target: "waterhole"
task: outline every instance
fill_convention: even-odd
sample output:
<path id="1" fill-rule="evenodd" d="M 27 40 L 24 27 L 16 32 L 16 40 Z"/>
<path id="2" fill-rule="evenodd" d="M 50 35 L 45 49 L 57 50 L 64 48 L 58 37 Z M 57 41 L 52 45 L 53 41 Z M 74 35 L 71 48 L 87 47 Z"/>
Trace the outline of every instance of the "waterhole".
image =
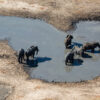
<path id="1" fill-rule="evenodd" d="M 77 57 L 77 59 L 75 59 L 73 66 L 66 66 L 64 60 L 65 62 L 65 54 L 67 51 L 66 49 L 65 51 L 64 40 L 67 34 L 63 32 L 58 30 L 52 26 L 48 24 L 43 21 L 30 19 L 14 17 L 7 17 L 1 16 L 0 19 L 0 39 L 5 39 L 5 38 L 9 40 L 9 44 L 14 50 L 19 51 L 20 48 L 24 48 L 26 50 L 32 45 L 38 46 L 39 48 L 39 53 L 35 58 L 38 62 L 37 66 L 32 65 L 33 60 L 30 60 L 31 63 L 29 65 L 25 64 L 24 69 L 27 71 L 31 78 L 35 78 L 45 80 L 49 82 L 53 82 L 51 81 L 58 82 L 74 82 L 84 80 L 89 80 L 94 78 L 95 77 L 100 75 L 100 54 L 96 49 L 95 53 L 92 53 L 88 52 L 89 57 L 85 58 L 81 58 Z M 94 21 L 88 21 L 84 22 L 79 22 L 77 25 L 77 26 L 76 30 L 68 32 L 66 33 L 74 35 L 73 44 L 76 45 L 80 46 L 86 42 L 89 42 L 96 41 L 100 42 L 100 22 Z"/>

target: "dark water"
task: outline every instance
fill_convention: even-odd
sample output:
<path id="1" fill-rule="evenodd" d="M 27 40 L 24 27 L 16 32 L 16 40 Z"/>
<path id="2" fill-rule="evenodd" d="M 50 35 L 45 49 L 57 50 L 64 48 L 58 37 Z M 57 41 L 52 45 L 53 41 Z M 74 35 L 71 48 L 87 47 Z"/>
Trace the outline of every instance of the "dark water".
<path id="1" fill-rule="evenodd" d="M 67 35 L 63 32 L 56 29 L 52 26 L 42 21 L 36 20 L 28 19 L 13 17 L 5 17 L 1 16 L 0 19 L 0 39 L 5 39 L 6 37 L 9 41 L 9 43 L 17 52 L 20 48 L 24 48 L 25 50 L 31 46 L 32 45 L 36 45 L 38 46 L 40 50 L 38 56 L 37 54 L 36 58 L 38 61 L 38 66 L 35 66 L 35 67 L 31 64 L 33 63 L 32 59 L 29 64 L 33 66 L 26 67 L 25 65 L 25 68 L 28 72 L 32 78 L 36 78 L 45 80 L 51 82 L 51 81 L 62 82 L 66 82 L 64 81 L 71 82 L 75 81 L 86 80 L 91 79 L 99 75 L 100 75 L 100 66 L 99 68 L 100 62 L 100 53 L 96 52 L 95 51 L 95 54 L 88 53 L 93 57 L 91 58 L 87 58 L 81 59 L 77 58 L 74 64 L 74 66 L 65 66 L 64 60 L 65 58 L 65 53 L 66 53 L 64 45 L 64 40 L 66 36 Z M 79 22 L 81 23 L 77 24 L 77 28 L 75 31 L 71 32 L 74 36 L 74 41 L 73 39 L 74 44 L 79 45 L 87 41 L 99 41 L 100 43 L 100 22 L 96 22 L 92 21 L 93 22 Z M 81 63 L 76 63 L 79 61 Z"/>

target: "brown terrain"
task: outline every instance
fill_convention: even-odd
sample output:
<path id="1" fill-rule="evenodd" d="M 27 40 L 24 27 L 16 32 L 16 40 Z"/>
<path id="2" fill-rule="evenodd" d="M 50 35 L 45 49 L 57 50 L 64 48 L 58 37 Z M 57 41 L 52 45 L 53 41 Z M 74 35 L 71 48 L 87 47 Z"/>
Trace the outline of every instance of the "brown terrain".
<path id="1" fill-rule="evenodd" d="M 31 80 L 28 79 L 29 76 L 24 72 L 23 65 L 19 64 L 17 61 L 16 52 L 9 46 L 7 41 L 5 40 L 1 40 L 0 43 L 0 100 L 49 100 L 100 100 L 100 77 L 95 78 L 95 79 L 82 82 L 70 83 L 47 83 L 40 80 L 33 79 Z M 57 28 L 61 30 L 66 31 L 72 28 L 73 22 L 76 22 L 80 20 L 99 20 L 100 18 L 100 0 L 0 0 L 0 15 L 15 16 L 25 17 L 30 18 L 35 18 L 42 19 L 47 22 L 51 24 Z"/>

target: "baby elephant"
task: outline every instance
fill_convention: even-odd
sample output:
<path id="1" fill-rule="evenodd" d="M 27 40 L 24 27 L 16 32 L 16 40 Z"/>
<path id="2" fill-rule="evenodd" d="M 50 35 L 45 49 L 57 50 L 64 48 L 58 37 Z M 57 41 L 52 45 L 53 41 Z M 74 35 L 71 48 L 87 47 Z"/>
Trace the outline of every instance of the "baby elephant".
<path id="1" fill-rule="evenodd" d="M 77 55 L 78 55 L 82 57 L 84 56 L 84 51 L 82 47 L 75 46 L 74 45 L 73 50 L 76 54 Z"/>
<path id="2" fill-rule="evenodd" d="M 64 42 L 65 44 L 66 49 L 70 47 L 72 42 L 73 36 L 71 35 L 67 35 L 67 36 Z"/>
<path id="3" fill-rule="evenodd" d="M 65 59 L 65 63 L 67 66 L 67 63 L 71 63 L 71 65 L 74 61 L 74 56 L 75 52 L 71 51 L 72 52 L 67 53 L 65 57 L 66 57 Z"/>
<path id="4" fill-rule="evenodd" d="M 22 60 L 24 60 L 24 56 L 25 52 L 24 49 L 22 49 L 19 51 L 18 58 L 18 62 L 21 63 L 22 63 Z"/>
<path id="5" fill-rule="evenodd" d="M 84 51 L 91 50 L 91 52 L 94 52 L 95 48 L 97 48 L 98 47 L 100 51 L 100 43 L 96 42 L 92 42 L 94 43 L 87 43 L 83 45 L 82 50 Z"/>

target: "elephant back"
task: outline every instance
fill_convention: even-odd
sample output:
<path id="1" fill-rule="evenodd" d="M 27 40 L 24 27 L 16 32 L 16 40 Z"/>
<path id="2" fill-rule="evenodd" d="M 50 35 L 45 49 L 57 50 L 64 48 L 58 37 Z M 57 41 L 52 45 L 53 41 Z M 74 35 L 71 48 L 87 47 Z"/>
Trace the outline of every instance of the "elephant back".
<path id="1" fill-rule="evenodd" d="M 23 55 L 25 51 L 23 50 L 25 49 L 21 49 L 19 52 L 19 55 Z"/>

